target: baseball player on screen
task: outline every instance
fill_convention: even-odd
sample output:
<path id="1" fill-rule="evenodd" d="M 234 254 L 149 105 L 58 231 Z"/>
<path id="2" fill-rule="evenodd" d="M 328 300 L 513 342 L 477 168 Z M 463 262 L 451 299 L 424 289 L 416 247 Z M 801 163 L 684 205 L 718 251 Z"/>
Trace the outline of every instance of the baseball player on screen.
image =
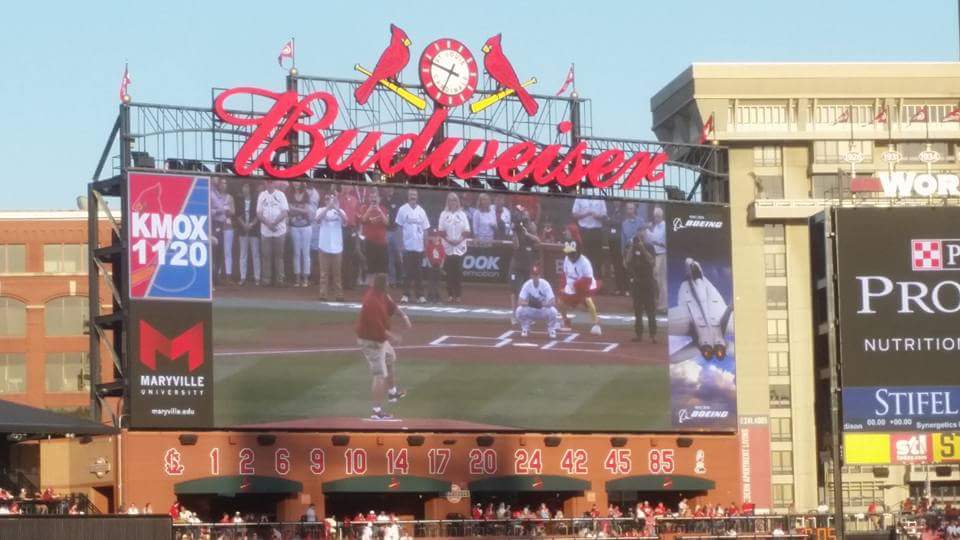
<path id="1" fill-rule="evenodd" d="M 565 242 L 563 250 L 565 257 L 563 261 L 563 270 L 560 308 L 563 318 L 564 327 L 570 327 L 567 312 L 583 303 L 590 313 L 593 324 L 590 331 L 594 335 L 601 335 L 602 330 L 599 324 L 599 313 L 592 297 L 601 286 L 595 278 L 591 261 L 581 253 L 578 241 L 571 240 Z"/>
<path id="2" fill-rule="evenodd" d="M 531 277 L 523 283 L 518 296 L 518 305 L 516 309 L 515 316 L 521 326 L 521 336 L 528 337 L 531 325 L 535 321 L 545 321 L 548 335 L 551 339 L 556 338 L 557 330 L 560 325 L 559 318 L 559 313 L 555 305 L 556 299 L 551 285 L 545 280 L 541 279 L 541 271 L 539 266 L 535 265 L 530 270 Z"/>
<path id="3" fill-rule="evenodd" d="M 396 387 L 396 365 L 397 357 L 393 345 L 399 342 L 399 336 L 390 330 L 391 317 L 399 314 L 408 329 L 412 327 L 411 321 L 387 293 L 387 274 L 379 273 L 374 275 L 372 285 L 364 295 L 361 308 L 355 329 L 358 337 L 357 341 L 363 356 L 366 360 L 372 376 L 371 392 L 373 405 L 371 418 L 375 420 L 390 420 L 394 417 L 383 410 L 384 401 L 395 402 L 404 397 L 406 392 Z"/>

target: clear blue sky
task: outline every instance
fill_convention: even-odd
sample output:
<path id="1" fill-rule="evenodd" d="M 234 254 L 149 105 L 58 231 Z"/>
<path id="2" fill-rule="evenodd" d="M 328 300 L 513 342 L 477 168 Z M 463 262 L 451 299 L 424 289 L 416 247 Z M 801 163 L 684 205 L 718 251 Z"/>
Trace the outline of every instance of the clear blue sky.
<path id="1" fill-rule="evenodd" d="M 571 61 L 577 64 L 577 85 L 581 96 L 593 99 L 594 134 L 650 139 L 649 97 L 692 62 L 727 61 L 952 61 L 958 58 L 957 6 L 954 0 L 872 1 L 861 0 L 788 2 L 766 0 L 552 1 L 485 0 L 468 2 L 384 1 L 202 1 L 54 2 L 35 0 L 5 4 L 0 44 L 0 150 L 4 180 L 13 184 L 0 203 L 0 209 L 72 208 L 90 178 L 117 111 L 118 82 L 127 58 L 134 82 L 129 91 L 136 101 L 208 106 L 211 86 L 256 85 L 279 90 L 283 79 L 275 58 L 288 36 L 296 36 L 298 67 L 306 74 L 352 77 L 354 63 L 374 64 L 387 39 L 388 23 L 395 22 L 410 34 L 414 50 L 439 37 L 456 37 L 478 52 L 485 38 L 502 31 L 504 47 L 518 70 L 539 77 L 538 92 L 556 92 Z"/>

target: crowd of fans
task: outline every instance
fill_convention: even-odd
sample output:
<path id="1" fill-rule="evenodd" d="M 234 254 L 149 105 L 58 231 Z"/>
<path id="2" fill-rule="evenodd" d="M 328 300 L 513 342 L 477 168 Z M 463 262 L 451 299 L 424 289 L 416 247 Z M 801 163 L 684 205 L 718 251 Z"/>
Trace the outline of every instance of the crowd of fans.
<path id="1" fill-rule="evenodd" d="M 544 198 L 533 194 L 476 192 L 439 192 L 387 186 L 369 187 L 355 185 L 253 180 L 229 185 L 225 179 L 214 179 L 211 204 L 215 281 L 301 287 L 317 283 L 321 297 L 341 298 L 345 291 L 360 285 L 366 274 L 387 272 L 393 286 L 402 286 L 409 301 L 440 301 L 436 285 L 441 275 L 445 276 L 449 302 L 459 301 L 463 257 L 472 243 L 514 240 L 521 233 L 517 226 L 525 219 L 526 230 L 541 243 L 558 243 L 570 230 L 582 242 L 584 254 L 591 260 L 600 278 L 606 270 L 611 276 L 609 292 L 625 294 L 630 288 L 622 253 L 638 234 L 660 260 L 665 253 L 665 232 L 662 209 L 658 207 L 650 214 L 639 212 L 637 204 L 580 198 L 560 212 L 540 212 Z M 665 287 L 665 266 L 658 260 L 658 287 Z"/>
<path id="2" fill-rule="evenodd" d="M 62 514 L 76 515 L 84 513 L 79 500 L 74 496 L 63 496 L 56 493 L 53 489 L 47 488 L 41 492 L 29 493 L 26 488 L 21 488 L 17 495 L 3 488 L 0 488 L 0 515 L 21 514 Z"/>

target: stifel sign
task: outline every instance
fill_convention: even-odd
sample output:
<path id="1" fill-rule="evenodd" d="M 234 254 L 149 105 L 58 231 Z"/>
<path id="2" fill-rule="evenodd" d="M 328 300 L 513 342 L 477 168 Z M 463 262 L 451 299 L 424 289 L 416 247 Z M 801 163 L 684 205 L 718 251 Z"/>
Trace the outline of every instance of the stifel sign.
<path id="1" fill-rule="evenodd" d="M 576 186 L 586 179 L 593 187 L 631 189 L 643 181 L 656 182 L 664 178 L 662 167 L 669 159 L 666 153 L 639 152 L 629 156 L 620 149 L 608 149 L 594 156 L 587 154 L 588 146 L 582 141 L 569 148 L 559 144 L 538 145 L 527 140 L 503 146 L 499 141 L 446 137 L 433 144 L 449 113 L 448 108 L 437 106 L 419 133 L 405 133 L 386 139 L 384 132 L 347 129 L 325 139 L 323 132 L 332 128 L 338 116 L 338 105 L 334 96 L 325 92 L 312 93 L 302 98 L 294 91 L 278 93 L 259 88 L 242 87 L 223 91 L 215 101 L 215 114 L 224 122 L 237 126 L 252 127 L 253 131 L 235 156 L 234 169 L 238 175 L 247 176 L 261 169 L 269 176 L 283 179 L 299 177 L 323 163 L 334 172 L 350 169 L 360 174 L 374 167 L 389 175 L 401 172 L 411 176 L 426 174 L 439 178 L 454 177 L 468 179 L 493 170 L 504 182 L 521 182 L 528 179 L 540 185 L 555 183 L 565 187 Z M 259 97 L 274 101 L 269 111 L 261 116 L 239 116 L 227 111 L 226 102 L 232 96 Z M 289 148 L 290 137 L 305 134 L 310 142 L 302 161 L 286 165 L 275 163 L 274 155 Z M 311 106 L 319 101 L 324 113 L 312 123 L 304 120 L 314 116 Z M 570 133 L 571 122 L 562 122 L 556 127 L 560 133 Z"/>

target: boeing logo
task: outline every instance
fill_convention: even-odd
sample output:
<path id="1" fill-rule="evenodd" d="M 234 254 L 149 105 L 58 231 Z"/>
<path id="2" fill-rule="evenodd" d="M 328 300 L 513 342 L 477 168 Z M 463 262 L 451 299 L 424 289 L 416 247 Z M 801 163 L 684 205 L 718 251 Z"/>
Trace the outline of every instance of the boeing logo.
<path id="1" fill-rule="evenodd" d="M 674 218 L 672 222 L 673 232 L 688 228 L 715 229 L 721 229 L 723 226 L 723 222 L 719 220 L 710 220 L 706 219 L 701 216 L 690 216 L 685 221 L 679 217 Z"/>
<path id="2" fill-rule="evenodd" d="M 696 409 L 692 411 L 689 411 L 685 408 L 678 411 L 678 423 L 682 424 L 688 421 L 696 419 L 718 419 L 727 418 L 729 415 L 729 411 L 722 410 L 722 411 Z"/>

